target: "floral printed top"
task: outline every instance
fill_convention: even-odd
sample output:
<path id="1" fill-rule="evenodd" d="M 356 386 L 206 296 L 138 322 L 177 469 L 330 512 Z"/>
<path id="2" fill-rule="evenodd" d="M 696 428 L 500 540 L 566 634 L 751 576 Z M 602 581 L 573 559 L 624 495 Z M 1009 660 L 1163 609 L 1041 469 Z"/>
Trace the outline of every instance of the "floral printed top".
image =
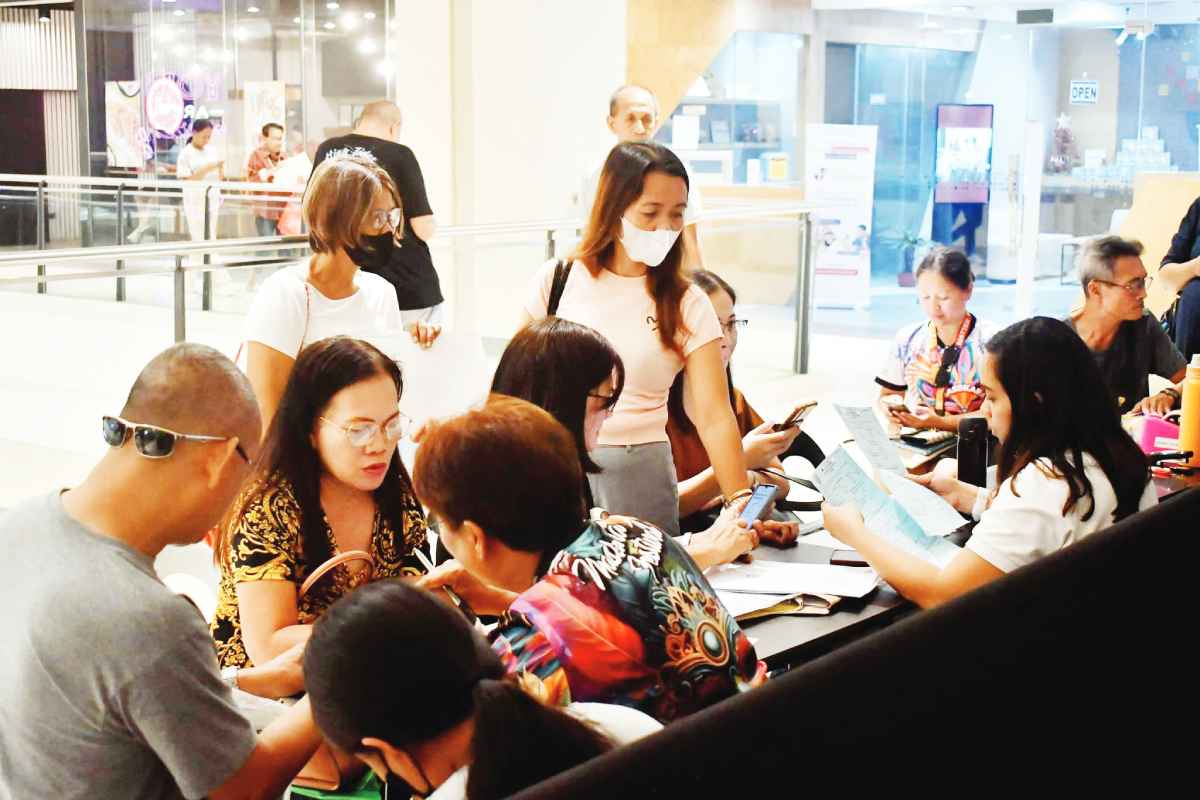
<path id="1" fill-rule="evenodd" d="M 942 343 L 931 322 L 925 321 L 906 326 L 899 331 L 889 349 L 887 357 L 876 379 L 877 383 L 886 388 L 905 393 L 906 402 L 913 408 L 920 405 L 936 408 L 937 391 L 936 378 L 948 343 Z M 991 325 L 972 317 L 969 329 L 956 361 L 949 367 L 949 382 L 945 389 L 945 414 L 956 415 L 978 411 L 983 402 L 981 367 L 986 343 L 995 332 Z"/>
<path id="2" fill-rule="evenodd" d="M 644 522 L 620 517 L 617 522 L 593 523 L 553 560 L 547 575 L 516 599 L 491 636 L 493 648 L 525 687 L 549 702 L 561 705 L 574 701 L 612 703 L 633 707 L 665 723 L 692 713 L 749 687 L 758 667 L 754 648 L 689 555 L 662 531 Z"/>
<path id="3" fill-rule="evenodd" d="M 273 479 L 252 503 L 244 508 L 229 539 L 230 554 L 227 563 L 222 565 L 217 608 L 211 628 L 221 666 L 253 666 L 244 648 L 236 589 L 237 583 L 266 580 L 289 581 L 300 587 L 309 574 L 321 564 L 309 564 L 303 554 L 300 528 L 301 510 L 290 484 L 284 479 Z M 423 574 L 420 563 L 411 553 L 427 543 L 427 525 L 420 506 L 409 492 L 403 500 L 403 530 L 397 533 L 377 510 L 370 546 L 374 579 Z M 316 583 L 304 597 L 298 600 L 298 623 L 310 624 L 335 601 L 364 582 L 366 574 L 360 563 L 341 564 Z M 338 552 L 330 525 L 324 524 L 332 552 Z M 250 487 L 246 492 L 256 491 L 258 487 Z"/>

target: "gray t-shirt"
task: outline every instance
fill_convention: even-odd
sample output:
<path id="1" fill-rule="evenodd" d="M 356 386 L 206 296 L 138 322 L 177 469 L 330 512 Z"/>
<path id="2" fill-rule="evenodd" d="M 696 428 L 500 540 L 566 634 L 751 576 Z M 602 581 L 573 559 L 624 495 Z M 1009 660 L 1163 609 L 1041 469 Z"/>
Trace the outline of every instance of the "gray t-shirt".
<path id="1" fill-rule="evenodd" d="M 1117 402 L 1121 413 L 1127 412 L 1137 403 L 1149 395 L 1148 375 L 1153 374 L 1169 379 L 1186 367 L 1186 361 L 1162 328 L 1158 320 L 1147 311 L 1139 320 L 1123 322 L 1108 349 L 1103 351 L 1092 351 L 1112 397 Z M 1074 321 L 1068 316 L 1064 321 L 1074 329 Z"/>
<path id="2" fill-rule="evenodd" d="M 24 503 L 0 519 L 0 607 L 5 617 L 0 629 L 0 800 L 33 798 L 201 798 L 223 783 L 245 763 L 256 744 L 254 730 L 238 711 L 217 669 L 214 646 L 201 616 L 187 601 L 171 593 L 156 577 L 151 559 L 119 542 L 88 531 L 66 514 L 58 493 Z"/>

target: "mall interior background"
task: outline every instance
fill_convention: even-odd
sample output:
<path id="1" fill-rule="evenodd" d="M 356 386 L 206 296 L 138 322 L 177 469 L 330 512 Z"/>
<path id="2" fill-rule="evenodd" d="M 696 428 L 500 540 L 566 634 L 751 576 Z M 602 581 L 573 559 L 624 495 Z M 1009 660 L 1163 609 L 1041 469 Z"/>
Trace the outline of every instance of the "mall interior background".
<path id="1" fill-rule="evenodd" d="M 1200 2 L 984 2 L 871 0 L 87 0 L 58 4 L 0 2 L 0 174 L 78 176 L 76 189 L 49 193 L 44 248 L 122 244 L 143 221 L 153 223 L 141 242 L 186 240 L 175 198 L 138 198 L 123 206 L 82 187 L 87 177 L 122 178 L 168 186 L 190 124 L 157 131 L 152 93 L 173 88 L 186 97 L 190 116 L 215 120 L 229 180 L 241 180 L 262 119 L 283 123 L 287 151 L 312 153 L 322 139 L 346 131 L 365 102 L 388 96 L 404 109 L 403 141 L 417 153 L 442 233 L 430 243 L 454 319 L 499 344 L 507 336 L 531 275 L 546 257 L 546 232 L 459 234 L 449 227 L 554 220 L 556 252 L 566 252 L 574 235 L 573 194 L 614 142 L 604 123 L 609 93 L 625 81 L 644 84 L 659 96 L 664 124 L 657 135 L 692 163 L 706 210 L 740 210 L 742 217 L 702 222 L 705 263 L 737 286 L 747 327 L 737 359 L 738 369 L 790 374 L 800 227 L 795 217 L 754 214 L 812 199 L 805 164 L 812 125 L 876 126 L 873 184 L 862 204 L 869 232 L 856 245 L 869 261 L 869 280 L 846 300 L 814 310 L 813 335 L 841 337 L 836 349 L 817 349 L 818 367 L 853 358 L 868 376 L 882 342 L 921 313 L 902 273 L 936 234 L 972 233 L 979 282 L 971 309 L 1001 325 L 1031 312 L 1064 315 L 1080 296 L 1070 268 L 1077 236 L 1175 226 L 1179 217 L 1155 219 L 1153 199 L 1134 203 L 1136 187 L 1200 194 Z M 103 365 L 106 342 L 134 339 L 147 324 L 169 333 L 171 278 L 129 278 L 126 303 L 113 303 L 112 278 L 52 282 L 43 301 L 66 323 L 47 322 L 28 285 L 0 285 L 10 369 L 40 369 L 60 358 Z M 987 202 L 964 208 L 936 202 L 939 106 L 990 107 L 989 166 L 982 179 Z M 245 272 L 201 314 L 199 295 L 188 292 L 189 335 L 233 350 L 253 286 Z M 30 192 L 0 177 L 0 253 L 37 247 Z M 53 410 L 72 418 L 68 433 L 90 431 L 62 391 L 17 388 L 0 405 L 21 417 Z M 254 235 L 251 204 L 233 198 L 219 207 L 218 238 Z M 1022 250 L 1036 249 L 1034 280 L 1015 284 Z M 1156 262 L 1166 247 L 1158 230 L 1146 258 Z"/>

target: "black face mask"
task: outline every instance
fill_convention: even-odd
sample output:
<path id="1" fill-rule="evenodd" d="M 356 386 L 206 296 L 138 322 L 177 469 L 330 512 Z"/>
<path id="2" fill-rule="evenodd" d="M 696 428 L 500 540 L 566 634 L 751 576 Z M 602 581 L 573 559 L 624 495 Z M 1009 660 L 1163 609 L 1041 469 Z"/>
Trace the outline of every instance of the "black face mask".
<path id="1" fill-rule="evenodd" d="M 346 252 L 353 262 L 361 268 L 371 271 L 380 271 L 390 263 L 393 251 L 396 246 L 393 234 L 389 232 L 377 235 L 360 235 L 360 240 L 366 247 L 347 247 Z"/>

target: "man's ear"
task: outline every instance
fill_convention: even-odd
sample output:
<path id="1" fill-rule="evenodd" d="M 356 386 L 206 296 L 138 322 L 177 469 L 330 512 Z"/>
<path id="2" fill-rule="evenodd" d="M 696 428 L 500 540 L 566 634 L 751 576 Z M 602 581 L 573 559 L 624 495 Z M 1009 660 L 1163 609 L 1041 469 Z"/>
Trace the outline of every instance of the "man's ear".
<path id="1" fill-rule="evenodd" d="M 410 759 L 404 751 L 394 747 L 390 743 L 375 737 L 364 737 L 361 741 L 361 747 L 354 756 L 369 766 L 381 780 L 386 780 L 389 774 L 396 774 L 412 786 L 412 779 L 417 773 Z"/>

